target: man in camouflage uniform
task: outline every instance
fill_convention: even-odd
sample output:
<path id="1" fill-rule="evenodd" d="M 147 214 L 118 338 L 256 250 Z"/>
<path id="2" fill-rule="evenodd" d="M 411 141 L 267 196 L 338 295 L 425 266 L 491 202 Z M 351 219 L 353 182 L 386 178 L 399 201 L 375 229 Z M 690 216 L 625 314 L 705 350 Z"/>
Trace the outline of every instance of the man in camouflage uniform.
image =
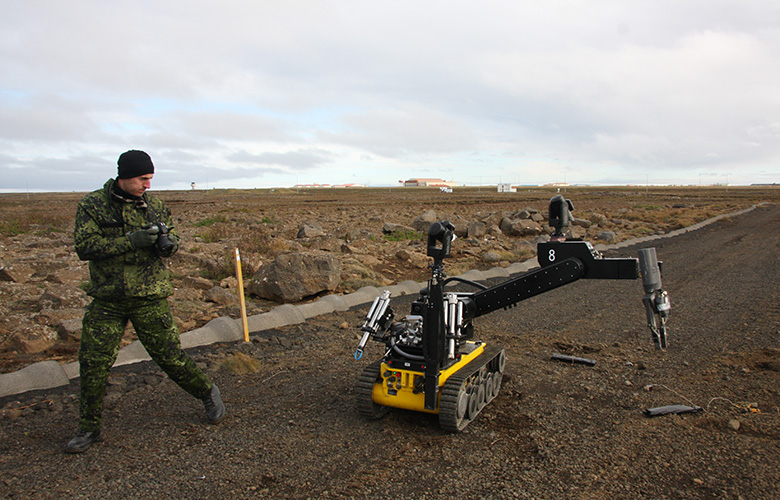
<path id="1" fill-rule="evenodd" d="M 181 348 L 179 337 L 167 299 L 174 291 L 162 257 L 170 257 L 178 248 L 178 239 L 169 210 L 161 201 L 147 194 L 155 170 L 151 158 L 144 151 L 130 150 L 119 156 L 117 178 L 108 180 L 101 189 L 86 195 L 78 205 L 74 233 L 75 248 L 80 259 L 89 261 L 90 279 L 88 293 L 93 299 L 84 315 L 79 359 L 80 365 L 80 408 L 79 433 L 67 444 L 65 452 L 78 453 L 85 451 L 101 437 L 102 409 L 108 375 L 118 353 L 119 345 L 128 321 L 132 323 L 139 339 L 152 359 L 184 390 L 204 403 L 208 420 L 214 424 L 223 417 L 225 410 L 219 390 Z M 168 234 L 160 234 L 166 227 L 170 228 Z"/>

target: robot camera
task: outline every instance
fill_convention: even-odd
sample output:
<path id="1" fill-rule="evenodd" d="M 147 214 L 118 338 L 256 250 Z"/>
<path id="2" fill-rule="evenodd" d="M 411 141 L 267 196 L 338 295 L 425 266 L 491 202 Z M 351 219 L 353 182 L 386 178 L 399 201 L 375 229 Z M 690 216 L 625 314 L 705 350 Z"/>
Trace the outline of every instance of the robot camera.
<path id="1" fill-rule="evenodd" d="M 559 236 L 563 234 L 563 228 L 570 226 L 571 217 L 571 213 L 574 209 L 573 203 L 568 199 L 564 199 L 562 195 L 559 194 L 552 197 L 549 203 L 549 224 L 554 230 L 553 236 Z"/>

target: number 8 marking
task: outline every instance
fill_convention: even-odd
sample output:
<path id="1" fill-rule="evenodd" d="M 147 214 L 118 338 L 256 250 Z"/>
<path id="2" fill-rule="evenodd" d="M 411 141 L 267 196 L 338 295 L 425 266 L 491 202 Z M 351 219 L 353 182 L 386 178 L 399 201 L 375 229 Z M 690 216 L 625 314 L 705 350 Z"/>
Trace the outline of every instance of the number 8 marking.
<path id="1" fill-rule="evenodd" d="M 554 249 L 550 249 L 548 255 L 548 259 L 550 262 L 554 262 L 556 258 Z"/>

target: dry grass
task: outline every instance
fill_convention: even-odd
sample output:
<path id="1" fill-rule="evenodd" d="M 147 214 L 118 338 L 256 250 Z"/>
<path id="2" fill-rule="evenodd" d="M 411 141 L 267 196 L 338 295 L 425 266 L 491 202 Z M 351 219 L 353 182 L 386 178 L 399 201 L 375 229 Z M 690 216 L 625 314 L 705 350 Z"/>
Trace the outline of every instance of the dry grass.
<path id="1" fill-rule="evenodd" d="M 221 368 L 235 375 L 245 375 L 258 373 L 261 369 L 261 362 L 256 358 L 248 355 L 242 352 L 237 352 L 224 358 L 220 364 Z"/>

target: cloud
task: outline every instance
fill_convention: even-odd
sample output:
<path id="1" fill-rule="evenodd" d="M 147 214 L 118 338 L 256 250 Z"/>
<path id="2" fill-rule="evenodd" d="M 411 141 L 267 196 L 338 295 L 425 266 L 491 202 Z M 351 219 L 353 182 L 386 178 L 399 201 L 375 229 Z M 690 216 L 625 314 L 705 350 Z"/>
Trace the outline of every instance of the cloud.
<path id="1" fill-rule="evenodd" d="M 476 138 L 470 128 L 452 115 L 419 106 L 414 106 L 404 109 L 390 109 L 370 110 L 363 113 L 343 115 L 340 124 L 340 131 L 322 131 L 317 136 L 326 142 L 340 144 L 365 151 L 373 155 L 394 158 L 412 155 L 458 152 L 471 149 L 477 146 Z"/>
<path id="2" fill-rule="evenodd" d="M 732 182 L 778 181 L 780 102 L 776 90 L 780 75 L 780 6 L 757 0 L 693 0 L 688 2 L 554 1 L 403 1 L 380 5 L 357 1 L 219 2 L 173 0 L 164 2 L 79 0 L 77 9 L 73 4 L 17 2 L 5 6 L 0 26 L 0 142 L 6 157 L 0 156 L 0 191 L 32 183 L 44 190 L 53 183 L 75 189 L 111 174 L 118 154 L 130 148 L 147 149 L 161 169 L 155 177 L 157 188 L 179 185 L 183 176 L 234 185 L 291 185 L 301 175 L 325 183 L 351 182 L 371 171 L 370 182 L 393 184 L 402 176 L 444 177 L 466 182 L 512 177 L 538 181 L 596 179 L 624 184 L 651 170 L 670 182 L 696 183 L 700 172 L 728 172 Z M 82 173 L 90 181 L 50 172 L 55 168 Z M 19 176 L 19 164 L 35 175 Z"/>
<path id="3" fill-rule="evenodd" d="M 332 156 L 328 151 L 314 149 L 312 150 L 303 150 L 284 152 L 280 153 L 276 152 L 266 152 L 255 154 L 244 151 L 234 153 L 227 158 L 231 163 L 242 165 L 259 165 L 279 167 L 293 170 L 294 171 L 309 170 L 316 167 L 325 165 L 330 161 Z"/>

